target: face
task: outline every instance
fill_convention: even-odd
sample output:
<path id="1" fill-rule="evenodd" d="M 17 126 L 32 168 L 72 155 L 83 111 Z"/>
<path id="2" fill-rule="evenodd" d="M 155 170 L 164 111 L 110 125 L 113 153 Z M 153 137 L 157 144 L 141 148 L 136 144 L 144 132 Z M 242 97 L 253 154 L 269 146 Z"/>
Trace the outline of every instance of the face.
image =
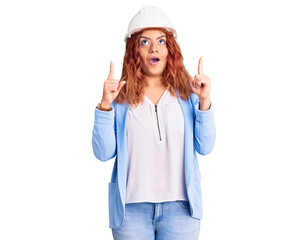
<path id="1" fill-rule="evenodd" d="M 152 30 L 151 29 L 143 31 L 140 41 L 139 51 L 141 59 L 141 63 L 143 74 L 152 77 L 156 77 L 161 76 L 166 67 L 167 62 L 168 50 L 166 44 L 166 37 L 165 33 L 164 33 L 159 30 Z"/>

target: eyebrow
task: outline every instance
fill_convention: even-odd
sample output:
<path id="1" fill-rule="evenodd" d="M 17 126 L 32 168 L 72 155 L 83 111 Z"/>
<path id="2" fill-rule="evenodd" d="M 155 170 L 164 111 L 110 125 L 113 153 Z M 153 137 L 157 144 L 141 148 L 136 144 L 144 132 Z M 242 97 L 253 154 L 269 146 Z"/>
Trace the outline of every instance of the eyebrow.
<path id="1" fill-rule="evenodd" d="M 145 36 L 141 36 L 141 38 L 145 38 L 150 40 L 151 39 Z M 156 38 L 158 39 L 163 37 L 167 37 L 163 35 L 158 37 Z"/>

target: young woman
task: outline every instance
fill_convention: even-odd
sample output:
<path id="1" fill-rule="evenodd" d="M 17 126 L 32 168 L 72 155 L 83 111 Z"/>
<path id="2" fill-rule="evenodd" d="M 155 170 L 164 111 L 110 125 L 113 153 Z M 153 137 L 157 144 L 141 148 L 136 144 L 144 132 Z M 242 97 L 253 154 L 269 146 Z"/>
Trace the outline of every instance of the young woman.
<path id="1" fill-rule="evenodd" d="M 95 109 L 95 121 L 92 136 L 92 144 L 95 157 L 102 161 L 107 161 L 115 157 L 114 167 L 109 185 L 109 223 L 114 239 L 122 240 L 155 239 L 161 240 L 166 239 L 171 240 L 198 239 L 202 214 L 202 202 L 199 167 L 196 152 L 204 156 L 213 150 L 215 142 L 215 127 L 212 104 L 210 97 L 210 78 L 203 73 L 203 58 L 201 57 L 198 64 L 198 75 L 192 78 L 184 67 L 181 52 L 176 40 L 176 32 L 167 16 L 157 7 L 149 6 L 143 7 L 131 21 L 125 38 L 126 44 L 121 80 L 114 80 L 114 65 L 111 61 L 109 76 L 104 83 L 103 96 L 101 101 Z"/>

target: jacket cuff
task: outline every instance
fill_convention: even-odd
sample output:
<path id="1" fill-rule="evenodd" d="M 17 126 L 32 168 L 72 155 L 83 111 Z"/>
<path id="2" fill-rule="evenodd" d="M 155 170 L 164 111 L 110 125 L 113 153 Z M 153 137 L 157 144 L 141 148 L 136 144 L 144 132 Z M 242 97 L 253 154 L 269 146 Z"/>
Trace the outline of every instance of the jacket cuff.
<path id="1" fill-rule="evenodd" d="M 98 111 L 97 106 L 95 106 L 95 122 L 100 124 L 109 125 L 113 125 L 114 123 L 114 110 L 113 107 L 111 111 L 105 111 L 99 110 Z"/>
<path id="2" fill-rule="evenodd" d="M 205 111 L 199 110 L 199 101 L 195 106 L 195 108 L 196 120 L 202 122 L 210 121 L 213 116 L 213 105 L 212 102 L 209 109 Z"/>

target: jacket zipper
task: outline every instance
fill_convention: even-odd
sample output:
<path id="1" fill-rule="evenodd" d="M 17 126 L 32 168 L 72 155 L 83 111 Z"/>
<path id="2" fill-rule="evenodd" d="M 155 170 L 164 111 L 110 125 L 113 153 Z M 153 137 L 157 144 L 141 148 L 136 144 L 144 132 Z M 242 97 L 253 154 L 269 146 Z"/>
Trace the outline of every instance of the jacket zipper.
<path id="1" fill-rule="evenodd" d="M 159 125 L 158 118 L 157 109 L 157 105 L 155 105 L 155 109 L 157 120 L 158 129 L 159 133 L 160 140 L 161 142 L 161 137 Z"/>

